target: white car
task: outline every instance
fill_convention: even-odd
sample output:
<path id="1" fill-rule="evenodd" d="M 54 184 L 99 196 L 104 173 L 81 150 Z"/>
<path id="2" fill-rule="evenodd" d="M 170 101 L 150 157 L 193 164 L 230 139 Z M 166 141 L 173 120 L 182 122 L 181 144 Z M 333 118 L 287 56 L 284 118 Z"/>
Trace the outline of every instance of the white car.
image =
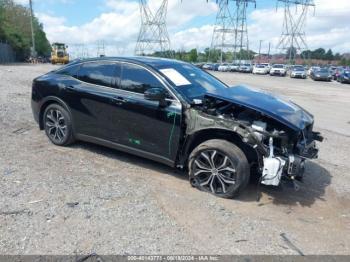
<path id="1" fill-rule="evenodd" d="M 230 71 L 234 72 L 238 71 L 239 67 L 239 64 L 231 64 L 229 65 L 230 67 Z"/>
<path id="2" fill-rule="evenodd" d="M 321 69 L 321 68 L 317 66 L 314 66 L 312 67 L 308 70 L 307 75 L 309 76 L 313 73 L 311 72 L 315 72 Z"/>
<path id="3" fill-rule="evenodd" d="M 286 76 L 287 72 L 285 65 L 281 64 L 276 64 L 272 65 L 272 66 L 270 70 L 270 75 L 273 76 L 273 75 Z"/>
<path id="4" fill-rule="evenodd" d="M 211 69 L 212 65 L 212 64 L 207 63 L 203 65 L 202 68 L 203 69 L 207 70 Z"/>
<path id="5" fill-rule="evenodd" d="M 252 71 L 252 65 L 250 64 L 242 64 L 244 65 L 240 65 L 238 71 L 240 72 L 247 73 L 251 73 Z"/>
<path id="6" fill-rule="evenodd" d="M 253 69 L 253 74 L 268 74 L 269 72 L 269 68 L 266 66 L 262 64 L 258 64 L 254 66 Z"/>
<path id="7" fill-rule="evenodd" d="M 290 75 L 291 78 L 299 78 L 306 79 L 307 77 L 305 69 L 303 66 L 295 66 L 291 68 Z"/>
<path id="8" fill-rule="evenodd" d="M 271 64 L 269 63 L 260 63 L 260 65 L 263 65 L 268 68 L 268 73 L 269 73 L 271 68 Z"/>
<path id="9" fill-rule="evenodd" d="M 218 71 L 225 72 L 226 72 L 230 70 L 229 64 L 225 63 L 221 64 L 218 68 Z"/>

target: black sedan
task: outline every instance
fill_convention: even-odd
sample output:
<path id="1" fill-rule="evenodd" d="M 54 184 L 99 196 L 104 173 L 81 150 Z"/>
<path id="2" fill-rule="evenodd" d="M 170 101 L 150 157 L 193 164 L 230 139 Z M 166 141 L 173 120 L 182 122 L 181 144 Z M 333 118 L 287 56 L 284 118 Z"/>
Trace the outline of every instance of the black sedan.
<path id="1" fill-rule="evenodd" d="M 322 68 L 311 72 L 310 76 L 313 80 L 318 81 L 331 81 L 332 79 L 332 75 L 329 69 L 325 68 Z"/>
<path id="2" fill-rule="evenodd" d="M 260 174 L 262 184 L 279 186 L 282 176 L 292 181 L 302 177 L 305 158 L 317 158 L 318 150 L 315 144 L 316 140 L 322 141 L 320 134 L 313 131 L 314 120 L 312 115 L 293 103 L 263 92 L 243 86 L 229 87 L 206 72 L 190 64 L 172 60 L 142 57 L 129 58 L 102 58 L 77 61 L 35 79 L 32 86 L 32 108 L 35 119 L 53 144 L 60 146 L 66 146 L 77 140 L 88 141 L 154 160 L 188 172 L 191 185 L 221 197 L 233 197 L 247 186 L 251 172 Z"/>

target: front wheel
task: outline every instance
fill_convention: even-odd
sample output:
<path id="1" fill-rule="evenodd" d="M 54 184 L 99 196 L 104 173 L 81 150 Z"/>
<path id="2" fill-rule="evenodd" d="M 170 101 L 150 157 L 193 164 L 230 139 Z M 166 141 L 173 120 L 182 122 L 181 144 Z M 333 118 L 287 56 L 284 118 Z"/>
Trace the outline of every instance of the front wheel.
<path id="1" fill-rule="evenodd" d="M 74 140 L 72 128 L 72 124 L 70 115 L 66 109 L 61 106 L 57 104 L 50 104 L 45 110 L 43 116 L 43 121 L 46 134 L 52 143 L 56 145 L 63 146 L 71 144 Z"/>
<path id="2" fill-rule="evenodd" d="M 250 170 L 247 158 L 240 148 L 230 142 L 223 140 L 215 139 L 213 140 L 209 140 L 196 147 L 192 152 L 189 159 L 189 173 L 190 183 L 195 187 L 202 191 L 209 192 L 217 196 L 225 198 L 232 198 L 235 196 L 247 186 L 250 176 Z"/>

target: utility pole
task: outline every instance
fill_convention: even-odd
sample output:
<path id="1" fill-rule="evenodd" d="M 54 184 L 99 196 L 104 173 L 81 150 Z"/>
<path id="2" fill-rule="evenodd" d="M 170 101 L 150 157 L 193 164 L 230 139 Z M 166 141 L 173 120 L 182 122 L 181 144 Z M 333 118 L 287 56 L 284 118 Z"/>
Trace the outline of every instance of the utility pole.
<path id="1" fill-rule="evenodd" d="M 284 7 L 284 19 L 282 33 L 277 48 L 281 50 L 287 51 L 288 62 L 291 64 L 295 64 L 295 59 L 297 54 L 308 49 L 306 41 L 306 37 L 305 30 L 307 14 L 310 7 L 315 7 L 314 0 L 277 0 L 277 6 L 279 2 L 283 3 Z M 294 5 L 297 10 L 299 6 L 301 10 L 298 13 L 291 10 Z"/>
<path id="2" fill-rule="evenodd" d="M 141 19 L 141 26 L 135 50 L 135 55 L 147 55 L 152 54 L 157 51 L 162 53 L 162 55 L 166 55 L 168 51 L 168 56 L 173 56 L 170 52 L 170 40 L 167 29 L 166 20 L 167 16 L 167 12 L 168 0 L 163 0 L 159 8 L 155 14 L 152 13 L 149 7 L 147 0 L 139 0 Z"/>
<path id="3" fill-rule="evenodd" d="M 269 42 L 268 49 L 268 61 L 270 64 L 270 56 L 271 46 L 271 42 Z"/>
<path id="4" fill-rule="evenodd" d="M 260 40 L 259 43 L 259 56 L 258 61 L 260 64 L 261 60 L 261 49 L 262 41 L 264 40 Z"/>
<path id="5" fill-rule="evenodd" d="M 32 57 L 36 57 L 37 53 L 36 52 L 35 40 L 34 27 L 34 21 L 33 23 L 34 18 L 33 11 L 33 7 L 32 0 L 29 0 L 30 13 L 31 19 L 31 34 L 32 40 L 31 55 Z"/>

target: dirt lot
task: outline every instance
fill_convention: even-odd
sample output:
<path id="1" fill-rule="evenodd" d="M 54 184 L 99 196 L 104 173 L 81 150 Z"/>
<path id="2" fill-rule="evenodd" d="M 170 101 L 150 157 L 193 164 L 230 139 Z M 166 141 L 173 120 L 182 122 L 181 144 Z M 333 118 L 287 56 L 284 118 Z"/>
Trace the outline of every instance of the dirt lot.
<path id="1" fill-rule="evenodd" d="M 349 200 L 350 186 L 350 85 L 284 78 L 230 73 L 217 73 L 217 77 L 230 84 L 247 84 L 286 96 L 315 114 L 317 130 L 322 132 L 326 139 L 320 146 L 320 159 L 307 163 L 306 178 L 299 191 L 289 187 L 277 188 L 263 187 L 261 202 L 256 202 L 256 185 L 252 184 L 238 199 L 232 200 L 221 199 L 191 188 L 185 176 L 163 165 L 126 154 L 85 143 L 78 143 L 66 149 L 52 145 L 33 120 L 30 105 L 31 82 L 33 78 L 52 69 L 50 65 L 18 65 L 0 67 L 0 254 L 69 254 L 94 252 L 101 254 L 350 254 L 350 204 Z"/>

